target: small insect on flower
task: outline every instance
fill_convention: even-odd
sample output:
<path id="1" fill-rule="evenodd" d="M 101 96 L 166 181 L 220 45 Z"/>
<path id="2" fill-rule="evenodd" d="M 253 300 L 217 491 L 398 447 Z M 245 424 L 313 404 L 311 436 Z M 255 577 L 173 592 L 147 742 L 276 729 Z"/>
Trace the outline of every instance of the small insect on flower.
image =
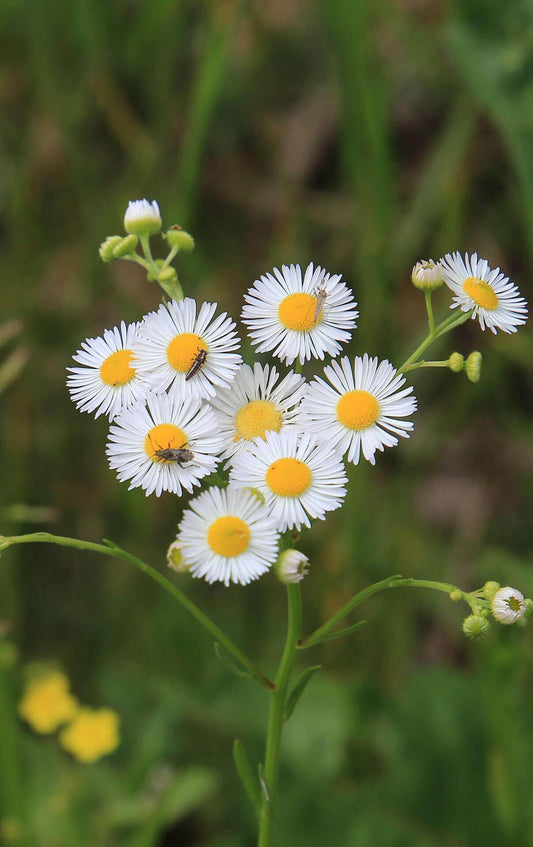
<path id="1" fill-rule="evenodd" d="M 169 447 L 162 449 L 158 449 L 154 451 L 156 456 L 163 461 L 170 462 L 175 462 L 182 465 L 190 461 L 194 458 L 194 453 L 184 447 L 180 448 L 174 448 Z"/>
<path id="2" fill-rule="evenodd" d="M 328 295 L 327 290 L 324 285 L 325 279 L 324 277 L 321 281 L 320 286 L 316 291 L 315 295 L 316 297 L 316 305 L 314 314 L 313 319 L 313 323 L 317 324 L 316 323 L 322 311 L 325 302 Z"/>
<path id="3" fill-rule="evenodd" d="M 185 381 L 190 380 L 194 375 L 198 373 L 205 363 L 207 358 L 207 350 L 199 348 L 192 364 L 185 376 Z"/>

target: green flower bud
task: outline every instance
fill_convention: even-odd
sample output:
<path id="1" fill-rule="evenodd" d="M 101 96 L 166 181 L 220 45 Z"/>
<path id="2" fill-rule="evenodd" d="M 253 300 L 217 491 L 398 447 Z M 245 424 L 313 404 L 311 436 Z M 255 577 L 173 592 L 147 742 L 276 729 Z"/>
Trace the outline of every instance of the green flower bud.
<path id="1" fill-rule="evenodd" d="M 101 259 L 105 262 L 110 262 L 115 260 L 115 255 L 114 257 L 113 251 L 116 246 L 121 243 L 123 239 L 122 236 L 115 235 L 107 237 L 104 242 L 100 245 L 99 252 Z"/>
<path id="2" fill-rule="evenodd" d="M 450 592 L 449 596 L 451 601 L 456 602 L 462 600 L 463 596 L 463 592 L 459 589 L 454 589 Z"/>
<path id="3" fill-rule="evenodd" d="M 462 626 L 464 634 L 468 637 L 474 640 L 481 639 L 486 636 L 490 628 L 490 624 L 487 619 L 479 615 L 472 614 L 465 619 Z"/>
<path id="4" fill-rule="evenodd" d="M 522 617 L 517 621 L 517 625 L 523 628 L 528 625 L 533 615 L 533 601 L 529 598 L 525 600 L 525 611 Z"/>
<path id="5" fill-rule="evenodd" d="M 166 283 L 172 283 L 177 281 L 177 275 L 176 270 L 172 267 L 167 267 L 160 272 L 158 276 L 158 281 Z"/>
<path id="6" fill-rule="evenodd" d="M 496 592 L 500 588 L 500 584 L 495 581 L 487 581 L 482 589 L 484 598 L 490 602 L 492 598 Z"/>
<path id="7" fill-rule="evenodd" d="M 475 351 L 467 357 L 465 365 L 465 370 L 467 377 L 471 382 L 475 383 L 479 381 L 481 373 L 482 359 L 482 353 Z"/>
<path id="8" fill-rule="evenodd" d="M 309 571 L 309 558 L 296 549 L 286 549 L 280 555 L 275 566 L 278 577 L 284 584 L 295 583 L 302 581 Z"/>
<path id="9" fill-rule="evenodd" d="M 123 258 L 132 254 L 135 253 L 138 242 L 138 236 L 131 234 L 121 239 L 119 243 L 115 247 L 113 251 L 113 256 L 117 259 Z"/>
<path id="10" fill-rule="evenodd" d="M 186 252 L 193 251 L 195 244 L 193 237 L 187 232 L 181 229 L 178 225 L 173 225 L 163 236 L 171 248 L 178 248 L 176 249 Z"/>
<path id="11" fill-rule="evenodd" d="M 417 262 L 412 271 L 412 282 L 414 286 L 420 290 L 429 291 L 435 290 L 441 287 L 444 282 L 441 265 L 430 259 Z"/>
<path id="12" fill-rule="evenodd" d="M 141 236 L 150 236 L 160 231 L 162 223 L 159 207 L 155 200 L 151 203 L 145 199 L 129 202 L 124 218 L 124 224 L 125 230 L 129 233 Z"/>
<path id="13" fill-rule="evenodd" d="M 448 360 L 448 366 L 452 372 L 457 373 L 463 370 L 464 364 L 464 356 L 457 352 L 453 352 L 450 356 Z"/>
<path id="14" fill-rule="evenodd" d="M 167 551 L 167 563 L 168 567 L 179 573 L 184 573 L 188 571 L 190 567 L 190 565 L 184 561 L 181 551 L 181 546 L 180 541 L 176 540 L 171 543 Z"/>

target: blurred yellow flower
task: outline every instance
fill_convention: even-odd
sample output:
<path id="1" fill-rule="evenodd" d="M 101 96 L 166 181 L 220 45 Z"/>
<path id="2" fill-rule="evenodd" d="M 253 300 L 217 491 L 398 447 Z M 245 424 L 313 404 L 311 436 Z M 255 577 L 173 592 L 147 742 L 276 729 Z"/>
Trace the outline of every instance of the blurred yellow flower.
<path id="1" fill-rule="evenodd" d="M 93 710 L 85 707 L 79 709 L 71 723 L 60 734 L 59 739 L 62 746 L 81 762 L 92 762 L 109 753 L 113 752 L 119 745 L 119 715 L 111 709 L 105 708 Z"/>
<path id="2" fill-rule="evenodd" d="M 70 694 L 69 681 L 65 675 L 58 671 L 51 671 L 29 680 L 19 705 L 19 715 L 28 722 L 34 731 L 44 734 L 51 734 L 62 724 L 72 719 L 78 707 L 77 700 Z"/>

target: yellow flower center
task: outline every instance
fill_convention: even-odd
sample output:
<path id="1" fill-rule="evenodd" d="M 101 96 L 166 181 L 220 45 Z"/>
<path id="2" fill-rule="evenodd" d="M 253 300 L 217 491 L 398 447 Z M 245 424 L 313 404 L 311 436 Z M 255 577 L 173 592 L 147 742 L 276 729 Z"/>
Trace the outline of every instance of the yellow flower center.
<path id="1" fill-rule="evenodd" d="M 174 337 L 167 346 L 167 361 L 175 370 L 186 374 L 190 369 L 200 350 L 207 350 L 207 346 L 201 337 L 193 333 L 183 333 Z"/>
<path id="2" fill-rule="evenodd" d="M 260 437 L 264 438 L 267 431 L 274 431 L 279 432 L 282 424 L 282 413 L 276 409 L 275 405 L 271 401 L 258 400 L 250 402 L 241 408 L 238 412 L 235 419 L 236 433 L 234 440 L 238 441 L 240 438 L 250 440 L 256 437 Z"/>
<path id="3" fill-rule="evenodd" d="M 281 323 L 288 329 L 302 331 L 306 331 L 315 326 L 322 319 L 322 310 L 315 320 L 315 315 L 317 303 L 317 298 L 309 293 L 298 292 L 289 295 L 282 300 L 278 308 L 278 316 Z"/>
<path id="4" fill-rule="evenodd" d="M 165 423 L 156 425 L 150 429 L 145 439 L 144 448 L 146 453 L 153 461 L 165 463 L 166 459 L 156 455 L 156 451 L 169 449 L 179 449 L 183 447 L 187 444 L 187 436 L 181 429 L 174 425 Z"/>
<path id="5" fill-rule="evenodd" d="M 114 352 L 104 360 L 100 367 L 100 376 L 103 382 L 111 386 L 116 387 L 121 386 L 129 382 L 135 375 L 135 368 L 131 367 L 130 363 L 134 356 L 133 351 L 125 349 Z"/>
<path id="6" fill-rule="evenodd" d="M 479 306 L 488 310 L 495 310 L 498 306 L 498 297 L 488 282 L 472 277 L 465 279 L 463 285 L 463 289 L 468 296 Z"/>
<path id="7" fill-rule="evenodd" d="M 237 556 L 244 552 L 248 548 L 250 539 L 250 529 L 246 522 L 237 517 L 231 516 L 225 516 L 217 519 L 212 523 L 208 531 L 207 538 L 208 543 L 211 548 L 216 554 L 229 558 Z"/>
<path id="8" fill-rule="evenodd" d="M 341 424 L 348 428 L 356 430 L 362 430 L 370 426 L 376 421 L 380 414 L 380 407 L 378 402 L 372 394 L 363 390 L 353 390 L 343 395 L 338 402 L 336 408 L 337 418 Z"/>
<path id="9" fill-rule="evenodd" d="M 278 459 L 272 463 L 267 470 L 266 475 L 266 482 L 272 492 L 280 496 L 289 497 L 295 497 L 300 495 L 307 490 L 312 481 L 312 474 L 307 464 L 292 457 Z"/>

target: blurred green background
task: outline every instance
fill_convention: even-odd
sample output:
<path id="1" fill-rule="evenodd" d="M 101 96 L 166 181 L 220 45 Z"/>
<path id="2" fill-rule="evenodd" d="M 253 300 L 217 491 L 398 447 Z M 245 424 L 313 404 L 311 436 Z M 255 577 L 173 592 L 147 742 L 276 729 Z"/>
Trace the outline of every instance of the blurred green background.
<path id="1" fill-rule="evenodd" d="M 0 397 L 0 531 L 9 535 L 38 529 L 95 540 L 108 537 L 162 570 L 182 505 L 171 495 L 151 499 L 118 483 L 105 458 L 106 421 L 78 414 L 65 391 L 65 370 L 82 339 L 157 307 L 160 292 L 130 263 L 101 264 L 97 248 L 105 236 L 119 232 L 128 199 L 158 198 L 166 225 L 177 222 L 194 232 L 198 248 L 178 265 L 187 294 L 217 301 L 237 318 L 244 289 L 275 264 L 313 261 L 345 276 L 360 304 L 361 319 L 350 349 L 403 361 L 424 331 L 423 298 L 409 284 L 412 263 L 453 250 L 476 250 L 511 276 L 530 300 L 533 253 L 533 7 L 528 1 L 316 0 L 181 2 L 174 0 L 6 0 L 0 6 L 2 136 L 0 140 L 1 320 L 19 320 L 20 332 L 2 351 L 29 361 Z M 214 655 L 212 642 L 168 597 L 125 564 L 50 546 L 27 545 L 3 555 L 0 571 L 0 624 L 4 639 L 0 731 L 3 843 L 55 847 L 92 845 L 242 847 L 254 844 L 254 822 L 231 762 L 232 739 L 241 737 L 256 760 L 261 757 L 268 697 L 252 683 L 233 678 Z M 318 648 L 303 658 L 324 664 L 287 727 L 281 786 L 279 847 L 442 847 L 533 845 L 533 654 L 530 631 L 499 628 L 482 644 L 465 643 L 460 624 L 467 611 L 430 592 L 396 591 L 377 597 L 360 610 L 370 623 L 352 638 Z M 313 567 L 303 587 L 308 632 L 356 590 L 393 573 L 452 581 L 471 589 L 492 578 L 533 595 L 531 543 L 533 340 L 527 327 L 515 337 L 493 336 L 469 321 L 439 352 L 482 350 L 485 368 L 479 385 L 446 371 L 417 372 L 412 376 L 419 402 L 414 436 L 370 466 L 353 467 L 346 506 L 302 538 Z M 111 706 L 121 714 L 123 739 L 119 752 L 90 767 L 73 762 L 52 739 L 39 738 L 10 714 L 26 662 L 57 660 L 71 677 L 75 694 L 87 704 Z M 182 577 L 171 577 L 272 675 L 281 647 L 286 604 L 282 586 L 270 575 L 249 587 L 225 589 Z M 10 664 L 6 643 L 17 645 L 18 661 Z M 442 291 L 436 299 L 444 311 L 450 298 Z"/>

